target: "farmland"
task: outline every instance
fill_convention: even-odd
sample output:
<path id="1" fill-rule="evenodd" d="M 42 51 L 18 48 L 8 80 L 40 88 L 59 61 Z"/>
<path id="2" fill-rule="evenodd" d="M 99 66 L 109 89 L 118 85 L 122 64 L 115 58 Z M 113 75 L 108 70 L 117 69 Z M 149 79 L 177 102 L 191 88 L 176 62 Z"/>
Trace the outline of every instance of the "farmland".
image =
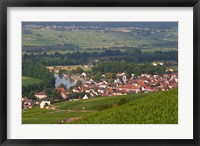
<path id="1" fill-rule="evenodd" d="M 115 33 L 108 33 L 89 31 L 83 31 L 73 32 L 67 31 L 61 32 L 54 30 L 46 30 L 42 31 L 37 29 L 35 30 L 34 30 L 32 35 L 24 35 L 23 38 L 24 45 L 36 45 L 34 44 L 41 45 L 48 45 L 63 44 L 67 43 L 77 45 L 84 48 L 92 47 L 97 48 L 107 47 L 111 47 L 114 42 L 118 42 L 122 47 L 124 45 L 133 46 L 137 43 L 138 44 L 144 44 L 150 41 L 146 40 L 145 41 L 137 38 L 135 37 L 133 40 L 133 36 L 129 35 L 125 33 Z M 37 37 L 39 36 L 37 34 L 41 35 L 41 37 Z"/>
<path id="2" fill-rule="evenodd" d="M 94 52 L 98 52 L 102 49 L 116 47 L 132 47 L 141 46 L 145 52 L 149 52 L 151 50 L 168 51 L 172 50 L 177 49 L 176 45 L 164 46 L 159 42 L 164 41 L 169 44 L 173 43 L 177 44 L 177 37 L 178 33 L 176 27 L 174 27 L 163 29 L 155 29 L 148 28 L 143 29 L 137 28 L 139 29 L 131 28 L 128 32 L 126 27 L 121 27 L 119 28 L 114 26 L 110 28 L 104 27 L 96 28 L 96 30 L 91 28 L 85 29 L 80 29 L 80 26 L 77 26 L 78 29 L 69 31 L 68 29 L 64 28 L 61 30 L 55 26 L 56 27 L 45 27 L 42 25 L 29 25 L 31 24 L 23 26 L 22 46 L 29 46 L 42 47 L 45 49 L 50 46 L 55 46 L 51 50 L 43 52 L 41 48 L 41 53 L 47 52 L 45 53 L 51 54 L 55 52 L 66 53 L 72 52 L 77 50 L 78 47 L 79 51 Z M 73 49 L 68 49 L 70 48 L 64 45 L 74 45 Z M 62 49 L 58 49 L 62 47 L 63 45 Z M 34 53 L 39 53 L 38 51 Z M 101 30 L 104 29 L 104 31 Z"/>
<path id="3" fill-rule="evenodd" d="M 62 102 L 53 104 L 56 108 L 56 110 L 46 109 L 40 109 L 37 105 L 32 109 L 23 110 L 23 117 L 22 123 L 25 124 L 35 123 L 36 124 L 42 124 L 59 123 L 63 120 L 74 118 L 79 119 L 68 123 L 90 124 L 88 123 L 97 124 L 141 124 L 139 123 L 152 124 L 150 123 L 159 124 L 169 123 L 178 124 L 178 89 L 169 90 L 169 91 L 153 93 L 145 94 L 134 94 L 125 96 L 109 97 L 102 97 L 92 98 L 87 100 L 83 100 L 67 102 Z"/>
<path id="4" fill-rule="evenodd" d="M 71 70 L 69 71 L 74 70 L 76 70 L 78 66 L 80 69 L 81 67 L 84 71 L 88 71 L 92 68 L 86 66 L 80 65 L 69 65 L 67 66 L 47 66 L 48 69 L 56 68 L 64 70 Z"/>

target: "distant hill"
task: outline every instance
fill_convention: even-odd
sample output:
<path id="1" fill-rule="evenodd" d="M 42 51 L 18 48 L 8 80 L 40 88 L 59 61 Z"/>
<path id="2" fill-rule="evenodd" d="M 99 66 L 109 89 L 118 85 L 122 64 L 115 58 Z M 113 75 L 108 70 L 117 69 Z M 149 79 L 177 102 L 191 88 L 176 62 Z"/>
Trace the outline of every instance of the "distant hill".
<path id="1" fill-rule="evenodd" d="M 78 26 L 87 26 L 104 27 L 139 27 L 156 28 L 165 28 L 178 27 L 178 23 L 176 22 L 23 22 L 22 24 L 23 26 L 28 25 L 32 25 L 49 26 L 57 25 L 60 26 L 69 26 L 73 25 Z"/>

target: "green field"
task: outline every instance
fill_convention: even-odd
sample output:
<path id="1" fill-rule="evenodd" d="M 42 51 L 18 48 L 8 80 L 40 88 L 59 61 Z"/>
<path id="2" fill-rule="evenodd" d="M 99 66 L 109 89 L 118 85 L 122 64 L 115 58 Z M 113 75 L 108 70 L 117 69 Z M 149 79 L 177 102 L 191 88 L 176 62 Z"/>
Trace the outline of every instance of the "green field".
<path id="1" fill-rule="evenodd" d="M 43 82 L 42 81 L 38 79 L 35 79 L 30 77 L 22 76 L 22 85 L 25 86 L 36 84 Z"/>
<path id="2" fill-rule="evenodd" d="M 91 124 L 153 124 L 162 124 L 166 123 L 177 124 L 178 122 L 178 89 L 175 89 L 163 92 L 143 94 L 135 94 L 123 96 L 109 97 L 102 97 L 92 98 L 87 100 L 83 100 L 67 102 L 62 102 L 54 104 L 53 105 L 57 110 L 44 109 L 40 109 L 36 105 L 33 109 L 23 110 L 22 115 L 23 115 L 22 122 L 24 124 L 41 124 L 60 123 L 62 120 L 68 123 Z M 73 119 L 73 118 L 77 120 L 67 121 L 67 119 Z"/>

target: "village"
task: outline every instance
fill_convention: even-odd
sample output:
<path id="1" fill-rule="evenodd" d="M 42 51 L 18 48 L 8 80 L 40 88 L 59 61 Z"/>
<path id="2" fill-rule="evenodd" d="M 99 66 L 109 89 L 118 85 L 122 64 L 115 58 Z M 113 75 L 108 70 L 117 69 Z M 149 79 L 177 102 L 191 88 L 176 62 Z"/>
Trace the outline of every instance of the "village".
<path id="1" fill-rule="evenodd" d="M 56 88 L 54 89 L 58 90 L 62 99 L 61 101 L 66 101 L 71 102 L 79 100 L 86 100 L 90 98 L 92 98 L 104 96 L 104 97 L 109 96 L 116 96 L 132 94 L 146 93 L 153 92 L 164 91 L 169 90 L 173 88 L 177 88 L 178 86 L 178 75 L 177 73 L 173 73 L 160 75 L 142 74 L 139 76 L 132 74 L 130 78 L 127 78 L 126 73 L 124 72 L 120 73 L 116 73 L 116 78 L 113 82 L 109 82 L 109 73 L 103 74 L 100 82 L 96 82 L 86 76 L 88 75 L 84 72 L 77 77 L 79 77 L 78 84 L 70 89 L 64 88 L 65 87 Z M 34 97 L 35 95 L 36 100 L 33 100 L 26 97 L 22 97 L 22 108 L 25 109 L 31 108 L 36 105 L 39 105 L 40 108 L 52 108 L 51 103 L 52 103 L 52 99 L 47 97 L 49 96 L 43 91 L 41 92 L 35 93 Z M 79 94 L 80 92 L 82 96 L 78 98 L 72 98 L 74 94 Z M 68 78 L 68 76 L 65 77 Z"/>
<path id="2" fill-rule="evenodd" d="M 157 22 L 129 21 L 125 22 L 117 21 L 116 22 L 92 21 L 64 21 L 60 22 L 56 21 L 41 21 L 37 22 L 22 22 L 22 29 L 21 50 L 22 48 L 21 75 L 22 75 L 20 84 L 22 88 L 21 93 L 21 123 L 24 124 L 178 124 L 179 79 L 178 68 L 179 70 L 178 36 L 179 28 L 178 22 Z"/>

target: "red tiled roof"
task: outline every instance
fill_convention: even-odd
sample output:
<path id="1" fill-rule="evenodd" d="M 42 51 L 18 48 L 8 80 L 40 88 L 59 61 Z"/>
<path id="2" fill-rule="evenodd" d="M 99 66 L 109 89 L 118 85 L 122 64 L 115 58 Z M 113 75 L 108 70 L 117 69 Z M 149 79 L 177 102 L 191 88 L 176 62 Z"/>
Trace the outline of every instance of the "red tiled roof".
<path id="1" fill-rule="evenodd" d="M 107 96 L 109 95 L 105 93 L 103 94 L 101 95 L 103 96 Z"/>
<path id="2" fill-rule="evenodd" d="M 63 88 L 55 88 L 58 90 L 62 93 L 65 93 L 65 89 Z"/>
<path id="3" fill-rule="evenodd" d="M 35 95 L 47 95 L 43 92 L 38 92 L 40 93 L 36 93 Z"/>

